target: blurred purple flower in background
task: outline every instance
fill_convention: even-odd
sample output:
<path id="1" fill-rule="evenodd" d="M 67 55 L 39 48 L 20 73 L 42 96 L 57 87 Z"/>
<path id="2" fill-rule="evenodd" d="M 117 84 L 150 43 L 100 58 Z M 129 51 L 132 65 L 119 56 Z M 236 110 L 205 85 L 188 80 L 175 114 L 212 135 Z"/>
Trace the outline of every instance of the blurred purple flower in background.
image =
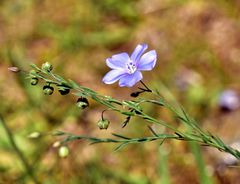
<path id="1" fill-rule="evenodd" d="M 223 91 L 220 95 L 219 100 L 219 105 L 222 110 L 227 111 L 232 111 L 238 109 L 240 106 L 240 98 L 237 92 L 233 90 L 227 90 Z"/>
<path id="2" fill-rule="evenodd" d="M 110 84 L 114 83 L 119 80 L 119 86 L 121 87 L 128 86 L 126 87 L 131 87 L 133 86 L 143 78 L 142 73 L 139 71 L 149 71 L 153 69 L 156 63 L 157 57 L 156 51 L 152 50 L 144 54 L 143 54 L 148 47 L 147 44 L 139 44 L 141 45 L 137 45 L 137 46 L 129 58 L 128 54 L 124 52 L 119 54 L 114 55 L 110 58 L 107 58 L 106 61 L 107 66 L 112 69 L 112 70 L 107 73 L 104 77 L 102 81 L 106 84 Z"/>

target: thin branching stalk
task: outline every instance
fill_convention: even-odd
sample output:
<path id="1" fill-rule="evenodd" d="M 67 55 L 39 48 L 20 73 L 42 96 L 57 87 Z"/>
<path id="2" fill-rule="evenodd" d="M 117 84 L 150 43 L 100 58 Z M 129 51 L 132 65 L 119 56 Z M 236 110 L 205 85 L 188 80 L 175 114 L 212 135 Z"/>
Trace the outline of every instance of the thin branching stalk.
<path id="1" fill-rule="evenodd" d="M 41 79 L 47 83 L 58 86 L 60 85 L 64 89 L 69 89 L 75 92 L 73 94 L 79 97 L 90 98 L 96 102 L 104 106 L 104 108 L 126 116 L 126 121 L 122 127 L 125 127 L 130 120 L 132 116 L 138 117 L 150 123 L 163 126 L 169 129 L 172 134 L 158 134 L 151 129 L 150 130 L 153 135 L 152 137 L 134 138 L 127 138 L 124 136 L 116 134 L 112 134 L 118 139 L 110 139 L 112 138 L 102 139 L 93 137 L 78 135 L 73 135 L 68 133 L 62 132 L 54 135 L 65 135 L 64 143 L 72 141 L 78 139 L 86 139 L 93 143 L 117 143 L 120 145 L 115 149 L 118 150 L 125 146 L 129 144 L 140 143 L 158 140 L 174 139 L 178 140 L 187 141 L 193 141 L 199 143 L 200 145 L 212 147 L 216 148 L 221 151 L 223 151 L 232 155 L 240 161 L 240 152 L 237 150 L 232 148 L 224 143 L 220 138 L 202 130 L 198 125 L 194 118 L 190 117 L 181 106 L 175 107 L 169 103 L 160 95 L 158 91 L 153 91 L 149 88 L 141 81 L 142 85 L 146 88 L 138 88 L 142 90 L 141 93 L 145 91 L 154 95 L 153 99 L 143 99 L 139 98 L 131 100 L 120 101 L 109 96 L 105 96 L 100 94 L 93 90 L 86 87 L 82 86 L 71 80 L 67 80 L 56 74 L 51 71 L 47 71 L 39 68 L 33 64 L 31 65 L 36 72 L 29 73 L 28 78 L 37 78 Z M 189 127 L 191 131 L 185 132 L 179 130 L 168 123 L 162 120 L 156 119 L 144 112 L 141 107 L 142 103 L 148 103 L 166 108 L 173 113 L 174 116 Z"/>

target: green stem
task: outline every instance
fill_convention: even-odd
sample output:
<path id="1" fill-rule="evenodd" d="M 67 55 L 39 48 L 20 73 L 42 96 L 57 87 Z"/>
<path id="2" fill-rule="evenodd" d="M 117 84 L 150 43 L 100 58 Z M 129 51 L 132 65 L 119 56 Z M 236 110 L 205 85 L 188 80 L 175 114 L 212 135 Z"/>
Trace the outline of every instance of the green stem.
<path id="1" fill-rule="evenodd" d="M 4 120 L 2 116 L 0 114 L 0 122 L 2 123 L 4 130 L 5 130 L 10 143 L 11 144 L 19 159 L 22 163 L 24 167 L 26 172 L 31 178 L 35 184 L 40 184 L 40 183 L 36 178 L 34 175 L 33 171 L 31 167 L 26 159 L 23 154 L 18 147 L 15 141 L 12 133 L 7 125 Z"/>
<path id="2" fill-rule="evenodd" d="M 168 164 L 168 151 L 166 147 L 162 147 L 162 145 L 159 145 L 158 152 L 158 171 L 160 178 L 158 182 L 156 183 L 159 184 L 170 184 L 170 176 Z"/>
<path id="3" fill-rule="evenodd" d="M 123 102 L 108 96 L 101 95 L 94 91 L 88 88 L 82 86 L 78 84 L 71 80 L 66 80 L 59 76 L 55 74 L 51 73 L 47 73 L 43 71 L 35 65 L 30 65 L 39 72 L 39 73 L 34 76 L 46 81 L 46 82 L 50 82 L 57 85 L 63 83 L 68 85 L 68 87 L 78 92 L 73 94 L 77 96 L 82 96 L 86 97 L 91 98 L 98 103 L 103 105 L 103 106 L 107 107 L 113 111 L 120 113 L 129 117 L 133 116 L 137 116 L 142 118 L 149 122 L 157 124 L 162 125 L 173 131 L 177 135 L 172 135 L 176 138 L 180 140 L 190 141 L 194 141 L 204 145 L 214 147 L 220 150 L 231 154 L 240 160 L 240 152 L 230 147 L 223 143 L 221 139 L 208 133 L 203 131 L 198 125 L 195 120 L 188 115 L 185 111 L 176 101 L 172 95 L 171 96 L 170 102 L 174 101 L 176 105 L 172 105 L 172 103 L 168 103 L 169 100 L 164 100 L 158 91 L 153 91 L 148 88 L 142 81 L 140 81 L 145 88 L 138 88 L 144 91 L 150 92 L 158 98 L 158 100 L 147 100 L 123 101 Z M 169 124 L 161 120 L 156 119 L 141 111 L 138 106 L 141 102 L 147 102 L 155 104 L 161 106 L 163 106 L 173 113 L 174 115 L 194 131 L 194 135 L 180 131 Z M 99 139 L 98 142 L 111 142 L 110 139 L 102 140 Z M 124 106 L 129 109 L 134 111 L 124 111 Z M 135 140 L 135 142 L 140 142 L 143 140 Z M 127 143 L 134 143 L 131 140 Z M 113 142 L 117 142 L 116 140 L 112 140 Z M 46 77 L 52 78 L 50 79 Z"/>
<path id="4" fill-rule="evenodd" d="M 212 184 L 213 182 L 211 178 L 208 174 L 206 167 L 206 165 L 202 156 L 201 150 L 199 146 L 196 142 L 189 142 L 189 144 L 191 148 L 193 155 L 194 155 L 198 170 L 200 179 L 200 183 L 203 184 Z"/>

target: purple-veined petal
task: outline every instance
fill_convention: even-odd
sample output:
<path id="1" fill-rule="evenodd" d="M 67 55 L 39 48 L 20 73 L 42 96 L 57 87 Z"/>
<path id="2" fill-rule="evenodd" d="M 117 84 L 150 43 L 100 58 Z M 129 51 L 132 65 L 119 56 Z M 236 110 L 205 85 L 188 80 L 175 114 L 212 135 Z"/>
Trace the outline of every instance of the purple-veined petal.
<path id="1" fill-rule="evenodd" d="M 138 62 L 141 56 L 148 47 L 148 45 L 146 44 L 141 44 L 137 45 L 137 46 L 131 55 L 131 57 L 130 57 L 132 61 L 137 62 Z"/>
<path id="2" fill-rule="evenodd" d="M 139 71 L 137 71 L 132 74 L 126 74 L 126 75 L 121 77 L 119 81 L 119 86 L 121 87 L 128 86 L 126 87 L 131 87 L 133 86 L 139 81 L 143 78 L 142 73 Z"/>
<path id="3" fill-rule="evenodd" d="M 102 81 L 106 84 L 111 84 L 115 82 L 125 75 L 126 75 L 126 72 L 123 70 L 113 70 L 109 71 L 103 78 Z"/>
<path id="4" fill-rule="evenodd" d="M 112 56 L 112 59 L 117 60 L 126 60 L 126 61 L 130 59 L 128 53 L 124 52 L 118 54 L 116 54 Z"/>
<path id="5" fill-rule="evenodd" d="M 157 58 L 157 54 L 155 50 L 152 50 L 146 53 L 142 56 L 137 64 L 137 69 L 140 70 L 146 70 L 144 71 L 152 70 L 154 67 L 156 63 Z"/>
<path id="6" fill-rule="evenodd" d="M 124 69 L 126 68 L 126 64 L 130 59 L 128 54 L 124 52 L 124 53 L 117 54 L 112 56 L 111 58 L 107 58 L 106 62 L 107 66 L 111 68 L 112 69 Z"/>

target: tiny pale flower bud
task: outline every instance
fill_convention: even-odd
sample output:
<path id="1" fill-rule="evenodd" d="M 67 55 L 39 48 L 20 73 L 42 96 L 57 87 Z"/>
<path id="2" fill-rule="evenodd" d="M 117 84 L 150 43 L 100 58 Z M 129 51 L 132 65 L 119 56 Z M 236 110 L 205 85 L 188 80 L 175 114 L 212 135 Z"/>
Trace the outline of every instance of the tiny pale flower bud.
<path id="1" fill-rule="evenodd" d="M 54 142 L 52 146 L 55 148 L 59 147 L 61 144 L 61 142 L 59 141 L 55 141 L 57 142 Z"/>
<path id="2" fill-rule="evenodd" d="M 66 158 L 69 154 L 70 152 L 67 146 L 61 146 L 58 151 L 59 156 L 62 158 Z"/>
<path id="3" fill-rule="evenodd" d="M 109 120 L 105 119 L 100 119 L 97 124 L 100 130 L 101 129 L 107 129 L 108 128 L 110 123 Z"/>
<path id="4" fill-rule="evenodd" d="M 32 78 L 30 82 L 32 86 L 33 85 L 37 85 L 38 83 L 38 78 Z"/>
<path id="5" fill-rule="evenodd" d="M 44 70 L 48 72 L 52 71 L 53 67 L 52 64 L 48 63 L 50 62 L 44 62 L 46 63 L 42 64 L 42 70 Z"/>
<path id="6" fill-rule="evenodd" d="M 29 137 L 27 138 L 35 139 L 40 137 L 41 135 L 41 133 L 37 132 L 33 132 L 27 136 Z"/>
<path id="7" fill-rule="evenodd" d="M 80 97 L 77 101 L 77 105 L 80 109 L 84 109 L 89 106 L 89 102 L 88 102 L 87 98 L 83 97 Z"/>
<path id="8" fill-rule="evenodd" d="M 52 95 L 53 91 L 54 93 L 54 88 L 52 86 L 46 85 L 44 87 L 43 85 L 43 90 L 45 95 Z"/>
<path id="9" fill-rule="evenodd" d="M 8 70 L 12 72 L 17 73 L 21 71 L 18 67 L 9 67 Z"/>
<path id="10" fill-rule="evenodd" d="M 29 74 L 35 76 L 37 74 L 36 70 L 30 70 Z"/>

